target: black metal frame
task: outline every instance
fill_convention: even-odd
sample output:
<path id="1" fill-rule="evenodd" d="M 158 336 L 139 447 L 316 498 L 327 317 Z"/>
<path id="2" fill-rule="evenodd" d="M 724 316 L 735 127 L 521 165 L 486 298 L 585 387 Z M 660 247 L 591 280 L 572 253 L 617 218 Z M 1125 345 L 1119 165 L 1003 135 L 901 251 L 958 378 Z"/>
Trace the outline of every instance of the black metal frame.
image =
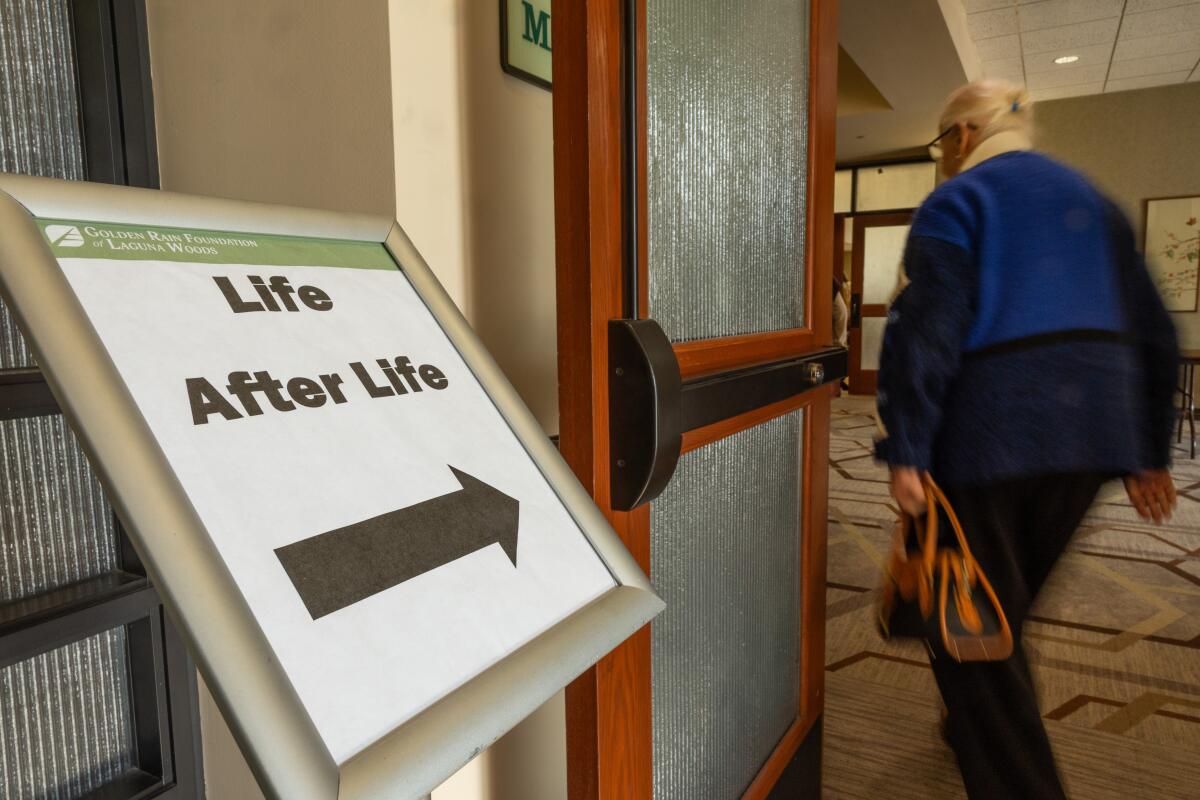
<path id="1" fill-rule="evenodd" d="M 84 145 L 87 180 L 91 181 L 159 189 L 159 177 L 149 50 L 144 0 L 72 0 L 73 47 L 80 90 L 80 119 Z"/>
<path id="2" fill-rule="evenodd" d="M 508 19 L 507 12 L 509 0 L 499 0 L 500 64 L 503 71 L 512 76 L 552 92 L 552 83 L 538 76 L 514 66 L 509 62 L 508 33 Z M 553 24 L 551 20 L 551 32 Z"/>
<path id="3" fill-rule="evenodd" d="M 125 627 L 134 765 L 128 772 L 85 796 L 94 800 L 194 800 L 204 797 L 196 670 L 140 560 L 114 515 L 114 530 L 118 555 L 116 568 L 108 573 L 0 606 L 0 668 L 120 626 Z M 154 188 L 159 185 L 145 0 L 71 0 L 72 43 L 77 72 L 87 180 Z M 61 413 L 38 368 L 0 371 L 0 419 L 10 420 Z"/>

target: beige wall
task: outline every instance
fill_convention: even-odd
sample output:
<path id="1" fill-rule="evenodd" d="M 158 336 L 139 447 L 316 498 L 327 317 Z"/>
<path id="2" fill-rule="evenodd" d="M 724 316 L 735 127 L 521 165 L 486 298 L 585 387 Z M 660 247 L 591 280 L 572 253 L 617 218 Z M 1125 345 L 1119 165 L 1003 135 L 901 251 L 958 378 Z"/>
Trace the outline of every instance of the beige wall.
<path id="1" fill-rule="evenodd" d="M 1035 112 L 1040 148 L 1085 172 L 1100 188 L 1120 204 L 1133 223 L 1140 245 L 1144 220 L 1143 201 L 1147 198 L 1200 193 L 1200 82 L 1179 85 L 1036 103 Z M 1173 313 L 1183 347 L 1200 348 L 1200 313 Z"/>
<path id="2" fill-rule="evenodd" d="M 461 116 L 453 138 L 461 144 L 458 188 L 462 212 L 463 310 L 495 359 L 548 433 L 558 432 L 557 394 L 551 93 L 502 73 L 500 66 L 497 4 L 475 0 L 439 0 L 437 41 L 444 40 L 447 20 L 454 19 L 459 39 L 448 49 L 458 60 L 456 65 L 437 63 L 440 70 L 460 76 L 456 94 L 444 93 L 439 105 L 452 95 Z M 561 692 L 433 794 L 433 800 L 566 800 L 565 701 Z M 404 60 L 394 61 L 393 82 L 397 89 L 397 192 L 404 192 L 400 96 L 406 92 Z M 394 30 L 393 47 L 400 46 L 404 33 Z M 449 124 L 449 109 L 441 117 Z"/>
<path id="3" fill-rule="evenodd" d="M 315 0 L 205 0 L 201 3 L 152 0 L 147 7 L 162 187 L 172 190 L 225 197 L 391 215 L 394 208 L 390 87 L 389 63 L 386 0 L 341 5 Z"/>
<path id="4" fill-rule="evenodd" d="M 464 85 L 467 241 L 469 263 L 468 316 L 506 374 L 548 433 L 558 431 L 553 180 L 552 93 L 503 73 L 500 68 L 498 17 L 496 3 L 461 0 L 465 12 L 462 46 Z"/>
<path id="5" fill-rule="evenodd" d="M 395 208 L 387 0 L 355 3 L 351 8 L 314 0 L 207 0 L 199 4 L 152 0 L 147 8 L 161 181 L 164 190 L 392 216 Z M 200 704 L 207 797 L 222 800 L 259 800 L 263 797 L 210 694 L 201 686 Z"/>
<path id="6" fill-rule="evenodd" d="M 308 0 L 205 0 L 204 4 L 150 0 L 149 27 L 163 189 L 312 207 L 395 215 L 549 433 L 557 429 L 554 292 L 553 192 L 550 94 L 501 73 L 496 4 L 465 0 L 363 0 L 347 5 Z M 561 693 L 434 793 L 435 800 L 559 800 L 567 795 L 563 697 Z M 257 800 L 262 796 L 208 691 L 201 689 L 201 716 L 208 797 L 223 800 Z"/>

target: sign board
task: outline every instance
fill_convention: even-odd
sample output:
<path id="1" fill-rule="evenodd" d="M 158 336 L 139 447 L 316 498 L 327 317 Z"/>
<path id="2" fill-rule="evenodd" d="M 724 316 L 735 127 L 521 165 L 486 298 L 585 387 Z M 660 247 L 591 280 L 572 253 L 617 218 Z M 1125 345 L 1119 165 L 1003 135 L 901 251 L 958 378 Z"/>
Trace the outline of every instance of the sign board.
<path id="1" fill-rule="evenodd" d="M 552 53 L 551 0 L 500 0 L 501 66 L 504 71 L 516 77 L 547 89 L 552 88 Z"/>
<path id="2" fill-rule="evenodd" d="M 269 796 L 293 798 L 420 797 L 659 611 L 661 602 L 398 227 L 386 221 L 196 198 L 142 190 L 4 176 L 0 180 L 0 287 L 85 446 Z"/>

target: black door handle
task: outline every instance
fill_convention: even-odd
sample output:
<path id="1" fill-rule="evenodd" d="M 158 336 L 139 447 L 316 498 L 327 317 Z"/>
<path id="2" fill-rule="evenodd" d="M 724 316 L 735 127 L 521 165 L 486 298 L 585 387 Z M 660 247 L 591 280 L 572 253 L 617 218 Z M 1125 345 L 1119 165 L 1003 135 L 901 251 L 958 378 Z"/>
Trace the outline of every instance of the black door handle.
<path id="1" fill-rule="evenodd" d="M 611 502 L 613 509 L 628 511 L 654 499 L 664 490 L 673 474 L 681 452 L 683 434 L 843 379 L 848 371 L 848 352 L 842 347 L 825 348 L 792 358 L 708 375 L 685 381 L 681 380 L 678 362 L 666 335 L 654 320 L 610 320 L 609 325 L 609 403 Z"/>
<path id="2" fill-rule="evenodd" d="M 851 295 L 849 327 L 854 328 L 859 328 L 861 323 L 861 294 L 857 293 Z"/>

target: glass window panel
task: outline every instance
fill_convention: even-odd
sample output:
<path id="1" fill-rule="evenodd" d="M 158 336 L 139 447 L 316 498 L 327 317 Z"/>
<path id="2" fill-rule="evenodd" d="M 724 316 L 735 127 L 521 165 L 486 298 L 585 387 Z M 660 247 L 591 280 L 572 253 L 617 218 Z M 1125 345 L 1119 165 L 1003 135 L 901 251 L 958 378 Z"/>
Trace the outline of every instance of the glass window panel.
<path id="1" fill-rule="evenodd" d="M 861 321 L 861 338 L 860 369 L 871 371 L 878 370 L 879 366 L 884 332 L 887 322 L 886 317 L 864 317 Z"/>
<path id="2" fill-rule="evenodd" d="M 909 225 L 870 227 L 864 229 L 863 275 L 862 300 L 863 304 L 889 304 L 897 289 L 902 266 L 905 245 L 908 237 Z"/>
<path id="3" fill-rule="evenodd" d="M 936 165 L 932 162 L 924 162 L 863 168 L 859 168 L 855 212 L 860 213 L 870 211 L 917 208 L 934 187 L 936 180 Z"/>
<path id="4" fill-rule="evenodd" d="M 807 125 L 808 2 L 793 0 L 760 0 L 751 8 L 723 0 L 647 0 L 647 95 L 649 311 L 674 342 L 803 326 Z"/>
<path id="5" fill-rule="evenodd" d="M 80 180 L 84 179 L 84 165 L 69 22 L 69 0 L 0 0 L 0 111 L 0 171 Z M 32 357 L 7 309 L 0 305 L 0 369 L 32 365 Z"/>
<path id="6" fill-rule="evenodd" d="M 651 578 L 668 607 L 652 624 L 653 786 L 657 800 L 703 800 L 740 797 L 798 714 L 799 688 L 801 455 L 804 412 L 796 411 L 682 456 L 672 483 L 651 506 Z"/>
<path id="7" fill-rule="evenodd" d="M 126 680 L 125 628 L 116 628 L 0 670 L 0 800 L 72 800 L 116 778 L 132 766 L 134 749 L 129 719 L 130 704 Z"/>
<path id="8" fill-rule="evenodd" d="M 116 568 L 114 522 L 97 480 L 89 468 L 79 444 L 61 416 L 0 421 L 0 602 L 16 600 Z"/>
<path id="9" fill-rule="evenodd" d="M 834 213 L 850 213 L 854 210 L 852 206 L 853 192 L 853 178 L 854 170 L 849 169 L 835 171 L 834 200 Z"/>

